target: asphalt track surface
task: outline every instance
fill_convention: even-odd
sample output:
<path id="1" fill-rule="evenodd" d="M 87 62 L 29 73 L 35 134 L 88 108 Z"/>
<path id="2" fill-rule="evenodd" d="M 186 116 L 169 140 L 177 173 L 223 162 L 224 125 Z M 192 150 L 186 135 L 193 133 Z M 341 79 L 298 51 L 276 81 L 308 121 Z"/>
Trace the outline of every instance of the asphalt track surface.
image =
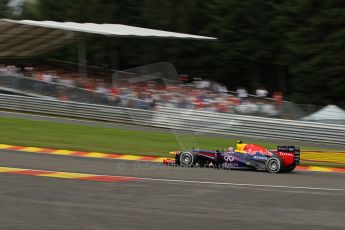
<path id="1" fill-rule="evenodd" d="M 297 171 L 290 174 L 272 174 L 260 172 L 190 168 L 167 167 L 160 164 L 129 161 L 84 158 L 9 151 L 0 151 L 0 167 L 10 167 L 96 174 L 120 176 L 128 176 L 142 178 L 138 181 L 111 183 L 40 177 L 24 175 L 0 174 L 0 229 L 135 229 L 258 229 L 345 229 L 345 174 L 337 173 L 324 173 Z M 1 117 L 14 117 L 104 127 L 124 128 L 162 132 L 172 132 L 168 130 L 127 125 L 88 121 L 4 112 L 0 112 Z"/>
<path id="2" fill-rule="evenodd" d="M 20 175 L 0 174 L 0 229 L 140 229 L 273 229 L 345 229 L 345 173 L 323 173 L 299 171 L 288 174 L 272 174 L 261 172 L 172 167 L 168 167 L 155 163 L 102 159 L 95 159 L 65 156 L 47 155 L 9 151 L 0 151 L 0 166 L 21 168 L 135 177 L 142 178 L 138 181 L 110 183 L 39 177 Z"/>

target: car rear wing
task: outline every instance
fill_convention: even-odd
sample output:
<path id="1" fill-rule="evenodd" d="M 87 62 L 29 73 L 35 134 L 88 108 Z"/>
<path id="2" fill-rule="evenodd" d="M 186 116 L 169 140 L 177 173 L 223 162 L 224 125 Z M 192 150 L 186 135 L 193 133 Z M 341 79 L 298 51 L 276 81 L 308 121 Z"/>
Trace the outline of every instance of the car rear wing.
<path id="1" fill-rule="evenodd" d="M 277 146 L 277 151 L 282 152 L 291 152 L 289 153 L 293 152 L 294 154 L 294 160 L 298 166 L 299 162 L 300 164 L 300 147 L 290 146 Z"/>

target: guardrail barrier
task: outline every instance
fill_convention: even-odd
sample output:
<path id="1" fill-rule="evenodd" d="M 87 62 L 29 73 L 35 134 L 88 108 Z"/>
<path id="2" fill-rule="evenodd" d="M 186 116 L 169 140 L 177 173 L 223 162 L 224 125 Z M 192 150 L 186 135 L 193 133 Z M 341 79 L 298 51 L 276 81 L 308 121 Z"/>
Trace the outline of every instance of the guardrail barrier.
<path id="1" fill-rule="evenodd" d="M 121 107 L 81 103 L 29 97 L 0 94 L 0 109 L 43 114 L 63 116 L 86 119 L 114 122 L 119 122 L 140 125 L 177 130 L 198 132 L 203 133 L 229 135 L 238 135 L 265 138 L 294 140 L 341 145 L 345 146 L 345 125 L 326 124 L 288 120 L 229 114 L 181 109 L 162 107 L 158 107 L 156 111 L 127 108 Z"/>

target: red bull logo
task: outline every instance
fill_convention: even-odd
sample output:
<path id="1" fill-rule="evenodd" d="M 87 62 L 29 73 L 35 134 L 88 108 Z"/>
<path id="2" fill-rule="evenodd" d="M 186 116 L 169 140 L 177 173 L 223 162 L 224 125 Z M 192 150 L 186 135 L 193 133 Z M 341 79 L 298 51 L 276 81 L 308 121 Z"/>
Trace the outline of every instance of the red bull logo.
<path id="1" fill-rule="evenodd" d="M 243 151 L 244 151 L 251 155 L 255 155 L 257 153 L 262 154 L 268 156 L 272 156 L 273 154 L 271 152 L 264 148 L 258 145 L 254 144 L 246 144 L 243 149 Z"/>

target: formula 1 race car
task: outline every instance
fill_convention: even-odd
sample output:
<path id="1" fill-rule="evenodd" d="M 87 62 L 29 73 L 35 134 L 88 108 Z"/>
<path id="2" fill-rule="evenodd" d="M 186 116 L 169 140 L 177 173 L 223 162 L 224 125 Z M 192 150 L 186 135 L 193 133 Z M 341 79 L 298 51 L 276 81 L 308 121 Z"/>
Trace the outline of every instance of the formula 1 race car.
<path id="1" fill-rule="evenodd" d="M 268 150 L 256 144 L 248 144 L 238 143 L 235 149 L 225 151 L 213 150 L 199 150 L 183 151 L 169 152 L 175 155 L 175 159 L 167 159 L 163 161 L 163 163 L 183 166 L 188 167 L 193 167 L 197 166 L 201 167 L 208 166 L 216 166 L 217 168 L 230 169 L 248 169 L 266 171 L 273 173 L 282 172 L 289 172 L 293 171 L 300 161 L 300 150 L 298 147 L 290 146 L 278 146 L 276 150 Z"/>

